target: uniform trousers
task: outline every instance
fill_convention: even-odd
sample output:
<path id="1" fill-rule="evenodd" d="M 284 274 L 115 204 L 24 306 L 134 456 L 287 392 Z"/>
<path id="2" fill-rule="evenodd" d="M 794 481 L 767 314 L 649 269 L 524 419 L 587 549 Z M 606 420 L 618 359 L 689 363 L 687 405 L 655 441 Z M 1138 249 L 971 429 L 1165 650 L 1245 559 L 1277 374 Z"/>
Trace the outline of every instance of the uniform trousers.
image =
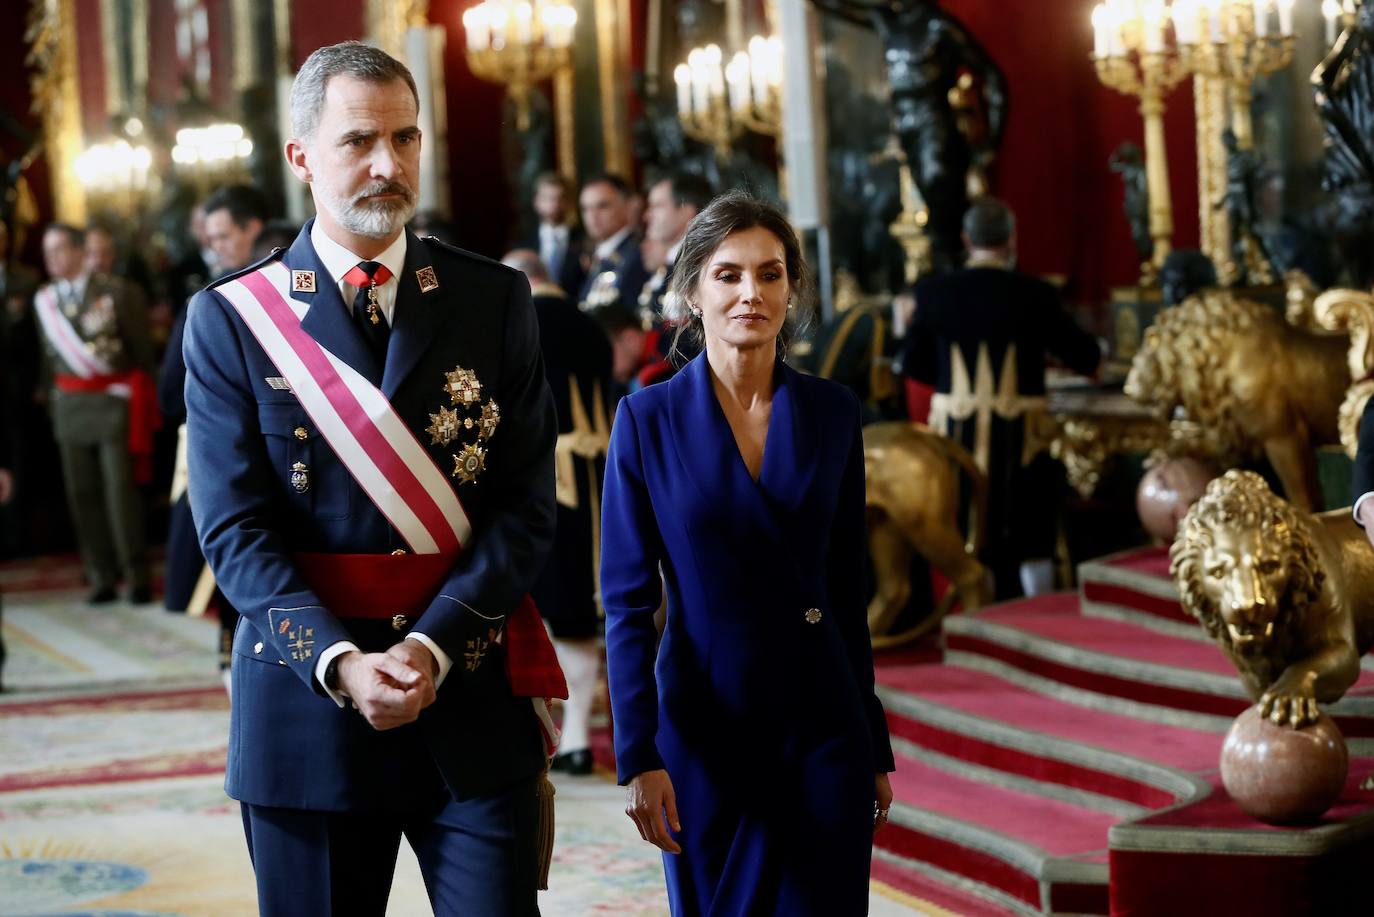
<path id="1" fill-rule="evenodd" d="M 256 876 L 261 917 L 385 917 L 400 839 L 404 835 L 415 852 L 435 917 L 538 917 L 537 870 L 538 804 L 535 779 L 520 780 L 514 787 L 495 795 L 455 801 L 426 761 L 427 774 L 417 780 L 412 772 L 396 778 L 416 784 L 415 802 L 381 813 L 320 812 L 242 804 L 242 813 L 250 856 Z"/>
<path id="2" fill-rule="evenodd" d="M 59 446 L 69 506 L 89 584 L 95 589 L 113 588 L 120 578 L 119 573 L 122 567 L 131 589 L 149 588 L 149 567 L 144 536 L 142 507 L 134 480 L 127 438 L 122 435 L 87 443 L 60 442 Z"/>

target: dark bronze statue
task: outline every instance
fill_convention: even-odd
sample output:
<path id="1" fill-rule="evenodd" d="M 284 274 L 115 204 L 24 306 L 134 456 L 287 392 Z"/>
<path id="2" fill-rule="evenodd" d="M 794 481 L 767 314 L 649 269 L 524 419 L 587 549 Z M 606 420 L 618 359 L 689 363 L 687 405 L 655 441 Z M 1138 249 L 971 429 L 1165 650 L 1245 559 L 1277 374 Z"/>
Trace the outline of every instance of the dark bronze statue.
<path id="1" fill-rule="evenodd" d="M 992 59 L 962 25 L 933 0 L 811 0 L 820 10 L 874 30 L 882 41 L 891 97 L 892 126 L 901 143 L 913 178 L 929 212 L 928 233 L 931 239 L 934 268 L 939 271 L 957 266 L 962 255 L 961 222 L 968 203 L 967 178 L 971 165 L 987 163 L 1000 145 L 1005 126 L 1007 98 L 1005 77 Z M 960 75 L 971 72 L 980 86 L 987 126 L 984 142 L 975 150 L 959 127 L 959 117 L 950 102 L 950 93 L 958 87 Z"/>
<path id="2" fill-rule="evenodd" d="M 1153 241 L 1149 229 L 1149 198 L 1145 163 L 1143 153 L 1137 145 L 1126 140 L 1118 147 L 1109 160 L 1109 168 L 1121 176 L 1124 187 L 1124 212 L 1129 225 L 1138 257 L 1142 263 L 1151 260 L 1153 252 Z"/>
<path id="3" fill-rule="evenodd" d="M 1311 79 L 1314 101 L 1324 129 L 1325 162 L 1322 184 L 1335 197 L 1330 220 L 1349 285 L 1364 289 L 1374 284 L 1374 4 L 1366 3 L 1360 7 L 1354 26 L 1340 36 L 1326 58 L 1314 70 Z"/>
<path id="4" fill-rule="evenodd" d="M 1159 279 L 1164 307 L 1175 306 L 1204 289 L 1216 286 L 1219 280 L 1212 260 L 1198 250 L 1186 249 L 1177 249 L 1169 253 L 1159 273 Z"/>
<path id="5" fill-rule="evenodd" d="M 1241 148 L 1234 132 L 1228 127 L 1222 134 L 1223 145 L 1227 153 L 1226 168 L 1227 184 L 1223 197 L 1212 205 L 1217 209 L 1226 211 L 1232 240 L 1232 256 L 1237 272 L 1237 284 L 1242 285 L 1267 282 L 1272 278 L 1255 276 L 1256 269 L 1273 268 L 1274 261 L 1265 243 L 1256 230 L 1259 222 L 1256 203 L 1263 172 L 1263 163 L 1254 151 Z"/>

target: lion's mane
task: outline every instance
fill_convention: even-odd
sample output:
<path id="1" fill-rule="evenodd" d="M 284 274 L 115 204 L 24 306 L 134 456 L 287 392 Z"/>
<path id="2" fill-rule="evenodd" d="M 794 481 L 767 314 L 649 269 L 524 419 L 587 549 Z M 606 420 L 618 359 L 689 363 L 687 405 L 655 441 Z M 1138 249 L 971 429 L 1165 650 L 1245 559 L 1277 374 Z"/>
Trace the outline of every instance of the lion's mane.
<path id="1" fill-rule="evenodd" d="M 1317 550 L 1302 514 L 1271 491 L 1262 477 L 1250 471 L 1232 470 L 1209 483 L 1205 493 L 1185 516 L 1170 551 L 1171 573 L 1179 585 L 1182 606 L 1199 621 L 1212 637 L 1230 647 L 1232 641 L 1219 613 L 1203 589 L 1203 556 L 1217 532 L 1229 529 L 1257 530 L 1266 544 L 1278 544 L 1285 569 L 1286 594 L 1278 597 L 1283 615 L 1276 621 L 1277 637 L 1263 653 L 1279 672 L 1289 660 L 1281 659 L 1301 625 L 1308 608 L 1320 598 L 1326 575 L 1320 568 Z"/>

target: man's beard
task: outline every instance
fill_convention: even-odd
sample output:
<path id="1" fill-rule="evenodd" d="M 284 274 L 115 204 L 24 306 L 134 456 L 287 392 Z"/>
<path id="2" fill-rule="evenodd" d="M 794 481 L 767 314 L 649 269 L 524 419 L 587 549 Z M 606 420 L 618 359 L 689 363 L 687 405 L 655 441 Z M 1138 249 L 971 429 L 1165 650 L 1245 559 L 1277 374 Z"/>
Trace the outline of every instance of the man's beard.
<path id="1" fill-rule="evenodd" d="M 393 235 L 413 217 L 416 209 L 416 196 L 410 188 L 401 182 L 388 181 L 369 186 L 350 199 L 337 195 L 327 182 L 317 181 L 313 186 L 323 206 L 343 229 L 357 236 L 375 239 L 384 239 Z M 391 201 L 368 201 L 367 198 L 382 194 L 396 194 L 401 200 Z"/>

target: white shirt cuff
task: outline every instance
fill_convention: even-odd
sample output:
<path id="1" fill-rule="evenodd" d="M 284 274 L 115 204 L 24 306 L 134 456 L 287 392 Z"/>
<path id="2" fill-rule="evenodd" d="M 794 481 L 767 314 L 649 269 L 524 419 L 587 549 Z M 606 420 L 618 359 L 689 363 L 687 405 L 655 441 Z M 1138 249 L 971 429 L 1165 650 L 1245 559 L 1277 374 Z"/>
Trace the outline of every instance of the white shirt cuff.
<path id="1" fill-rule="evenodd" d="M 425 634 L 413 631 L 406 635 L 406 639 L 413 639 L 419 642 L 430 650 L 438 664 L 439 670 L 434 680 L 436 691 L 442 683 L 452 666 L 452 659 L 434 641 Z"/>
<path id="2" fill-rule="evenodd" d="M 331 699 L 341 708 L 346 706 L 347 697 L 337 689 L 332 690 L 325 684 L 324 677 L 325 671 L 330 662 L 336 657 L 346 652 L 353 651 L 360 651 L 356 645 L 349 641 L 339 641 L 332 644 L 319 654 L 318 660 L 314 670 L 314 677 Z"/>
<path id="3" fill-rule="evenodd" d="M 1363 493 L 1356 501 L 1352 508 L 1352 514 L 1357 525 L 1363 528 L 1363 525 L 1360 519 L 1360 510 L 1363 502 L 1374 495 L 1374 491 Z"/>

